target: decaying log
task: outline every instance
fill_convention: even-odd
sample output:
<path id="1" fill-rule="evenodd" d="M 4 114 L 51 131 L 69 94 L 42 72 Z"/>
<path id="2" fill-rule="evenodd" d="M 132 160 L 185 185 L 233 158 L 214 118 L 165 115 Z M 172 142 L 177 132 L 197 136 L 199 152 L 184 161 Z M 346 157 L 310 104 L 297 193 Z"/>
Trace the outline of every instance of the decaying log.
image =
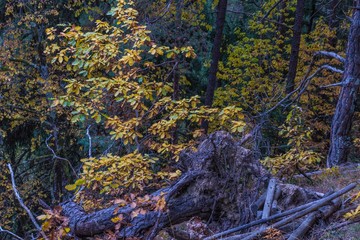
<path id="1" fill-rule="evenodd" d="M 315 203 L 316 202 L 311 202 L 306 204 L 305 204 L 288 210 L 271 216 L 269 218 L 257 220 L 231 229 L 218 233 L 204 239 L 205 240 L 212 240 L 224 237 L 233 233 L 248 229 L 255 226 L 262 224 L 271 222 L 271 221 L 285 217 L 303 210 L 309 207 Z"/>
<path id="2" fill-rule="evenodd" d="M 137 237 L 143 239 L 153 239 L 160 230 L 172 225 L 186 221 L 196 216 L 201 218 L 220 233 L 206 238 L 204 240 L 218 239 L 243 230 L 262 224 L 273 224 L 268 227 L 248 233 L 234 236 L 226 239 L 252 239 L 270 228 L 281 228 L 290 222 L 294 224 L 298 219 L 315 211 L 317 212 L 314 216 L 326 216 L 334 211 L 330 206 L 319 209 L 337 197 L 354 188 L 357 184 L 352 184 L 341 190 L 319 200 L 319 195 L 314 192 L 308 191 L 295 185 L 278 183 L 274 186 L 275 179 L 269 182 L 271 176 L 253 156 L 251 151 L 244 148 L 226 132 L 217 132 L 212 134 L 199 145 L 197 151 L 183 151 L 180 155 L 179 167 L 183 170 L 183 175 L 171 186 L 152 193 L 153 197 L 165 192 L 165 197 L 167 210 L 162 212 L 156 211 L 149 211 L 131 218 L 131 214 L 134 209 L 130 205 L 122 207 L 115 205 L 108 208 L 90 213 L 85 212 L 79 204 L 72 202 L 62 203 L 63 215 L 69 218 L 69 226 L 74 237 L 89 237 L 103 233 L 109 230 L 114 230 L 115 224 L 110 220 L 121 213 L 126 223 L 121 225 L 120 229 L 116 232 L 118 238 L 131 237 Z M 266 198 L 269 209 L 276 198 L 277 209 L 282 212 L 256 221 L 256 213 L 264 204 Z M 307 227 L 305 223 L 298 230 L 300 234 L 304 233 Z M 313 217 L 308 220 L 309 224 L 313 222 Z M 267 191 L 268 183 L 271 190 Z M 297 228 L 299 224 L 292 227 Z"/>
<path id="3" fill-rule="evenodd" d="M 270 215 L 274 198 L 276 187 L 276 179 L 272 178 L 271 178 L 268 186 L 266 198 L 262 215 L 262 219 L 268 218 Z"/>
<path id="4" fill-rule="evenodd" d="M 358 169 L 360 166 L 360 164 L 358 163 L 350 163 L 352 164 L 342 165 L 337 166 L 338 170 L 339 170 L 339 174 L 351 173 L 354 172 L 359 171 Z M 305 173 L 306 176 L 310 178 L 314 176 L 317 176 L 322 174 L 326 174 L 326 172 L 330 169 L 325 169 L 323 170 L 319 170 L 311 172 L 309 172 Z M 305 176 L 302 174 L 298 174 L 300 175 L 294 175 L 293 178 L 298 179 L 298 178 L 302 178 Z"/>
<path id="5" fill-rule="evenodd" d="M 75 236 L 82 237 L 93 236 L 115 228 L 115 224 L 110 220 L 118 214 L 123 214 L 128 224 L 123 224 L 119 232 L 119 237 L 139 237 L 144 238 L 171 224 L 179 223 L 187 220 L 194 216 L 199 216 L 206 220 L 210 219 L 223 229 L 251 221 L 255 217 L 250 210 L 250 205 L 258 199 L 260 194 L 265 190 L 269 176 L 268 172 L 263 169 L 258 161 L 254 159 L 251 151 L 244 148 L 226 132 L 217 132 L 212 134 L 200 144 L 196 153 L 189 150 L 181 153 L 180 158 L 180 164 L 184 174 L 175 184 L 168 188 L 157 191 L 154 195 L 165 192 L 167 201 L 167 212 L 148 211 L 145 215 L 141 214 L 131 220 L 129 216 L 134 209 L 130 206 L 120 207 L 116 205 L 93 213 L 86 213 L 77 203 L 69 202 L 62 205 L 64 215 L 69 218 L 71 231 Z M 118 209 L 116 214 L 113 212 Z"/>
<path id="6" fill-rule="evenodd" d="M 317 219 L 318 217 L 318 213 L 316 212 L 314 212 L 310 214 L 293 233 L 289 236 L 288 240 L 295 240 L 302 239 L 302 238 L 313 225 Z"/>
<path id="7" fill-rule="evenodd" d="M 323 206 L 327 205 L 328 203 L 329 202 L 350 191 L 356 187 L 357 185 L 356 183 L 352 183 L 340 190 L 322 199 L 318 200 L 310 205 L 309 207 L 294 214 L 273 224 L 267 228 L 263 229 L 260 229 L 256 231 L 252 232 L 252 234 L 244 238 L 241 239 L 245 240 L 251 240 L 262 234 L 271 228 L 278 228 L 287 224 L 288 223 L 306 215 L 318 209 Z M 235 236 L 228 238 L 224 238 L 224 240 L 237 239 L 236 236 Z"/>
<path id="8" fill-rule="evenodd" d="M 337 200 L 333 200 L 331 205 L 320 208 L 319 210 L 314 212 L 310 214 L 294 232 L 289 236 L 288 240 L 294 240 L 303 239 L 303 238 L 306 234 L 312 227 L 316 221 L 320 219 L 325 220 L 329 217 L 340 207 L 341 203 L 340 199 L 335 199 Z"/>

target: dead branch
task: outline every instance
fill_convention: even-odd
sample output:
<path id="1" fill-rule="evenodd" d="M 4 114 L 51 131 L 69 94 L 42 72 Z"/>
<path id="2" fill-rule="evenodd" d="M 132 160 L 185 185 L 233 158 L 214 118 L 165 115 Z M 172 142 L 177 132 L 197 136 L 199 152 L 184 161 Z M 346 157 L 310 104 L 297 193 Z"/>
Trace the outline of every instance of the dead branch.
<path id="1" fill-rule="evenodd" d="M 12 168 L 10 163 L 7 165 L 10 172 L 12 185 L 13 190 L 16 197 L 22 207 L 27 213 L 30 219 L 35 227 L 42 236 L 43 238 L 47 240 L 48 239 L 47 237 L 40 226 L 37 222 L 34 216 L 31 212 L 29 208 L 25 205 L 16 187 L 14 175 Z"/>
<path id="2" fill-rule="evenodd" d="M 340 190 L 328 196 L 313 203 L 310 207 L 296 213 L 272 225 L 267 228 L 258 230 L 253 232 L 250 236 L 242 239 L 245 240 L 251 240 L 260 235 L 271 228 L 278 228 L 287 224 L 288 223 L 306 215 L 320 208 L 321 207 L 326 205 L 330 201 L 350 191 L 356 187 L 358 183 L 352 183 Z M 230 238 L 225 238 L 226 240 L 235 239 L 236 236 L 234 236 Z"/>
<path id="3" fill-rule="evenodd" d="M 322 219 L 326 219 L 332 215 L 340 206 L 341 205 L 341 201 L 340 199 L 336 199 L 332 201 L 332 205 L 323 207 L 321 208 L 317 211 L 310 214 L 301 224 L 289 237 L 288 240 L 293 240 L 302 239 L 311 228 L 317 220 Z"/>
<path id="4" fill-rule="evenodd" d="M 345 58 L 344 58 L 336 53 L 332 52 L 323 51 L 319 51 L 315 53 L 315 56 L 323 56 L 337 59 L 339 61 L 344 64 L 345 64 Z"/>
<path id="5" fill-rule="evenodd" d="M 52 137 L 51 133 L 48 138 L 45 141 L 45 143 L 48 149 L 52 152 L 53 156 L 53 159 L 56 159 L 61 160 L 67 162 L 71 169 L 75 177 L 78 178 L 78 176 L 74 168 L 69 160 L 65 158 L 58 156 L 55 152 L 50 146 L 48 143 L 48 142 Z"/>
<path id="6" fill-rule="evenodd" d="M 35 64 L 24 59 L 14 58 L 9 58 L 9 60 L 13 62 L 17 62 L 24 63 L 24 64 L 36 69 L 39 70 L 40 68 L 39 66 Z"/>
<path id="7" fill-rule="evenodd" d="M 8 230 L 3 229 L 0 225 L 0 233 L 3 233 L 11 235 L 12 237 L 20 240 L 25 240 L 14 233 Z"/>
<path id="8" fill-rule="evenodd" d="M 351 165 L 342 166 L 338 166 L 338 168 L 340 172 L 346 172 L 351 171 L 349 172 L 356 171 L 360 171 L 356 168 L 360 167 L 360 164 L 349 164 Z M 323 174 L 327 172 L 325 171 L 328 171 L 328 169 L 323 169 L 325 170 L 321 170 L 305 173 L 308 177 L 310 177 Z M 297 175 L 294 175 L 293 178 L 300 178 L 305 177 L 301 174 Z"/>
<path id="9" fill-rule="evenodd" d="M 313 212 L 306 218 L 296 230 L 292 233 L 288 239 L 289 240 L 295 240 L 302 239 L 302 238 L 308 231 L 312 226 L 314 224 L 318 217 L 318 213 L 317 212 Z"/>
<path id="10" fill-rule="evenodd" d="M 300 83 L 298 87 L 291 92 L 289 93 L 281 100 L 271 108 L 265 112 L 260 114 L 258 117 L 260 117 L 268 114 L 276 109 L 284 103 L 288 101 L 294 94 L 298 92 L 298 94 L 294 100 L 289 104 L 286 105 L 288 106 L 298 99 L 306 90 L 310 82 L 310 80 L 323 70 L 326 69 L 330 71 L 338 73 L 343 74 L 343 70 L 341 70 L 327 64 L 325 64 L 319 67 L 314 73 L 310 75 L 310 74 L 312 70 L 315 65 L 315 60 L 316 60 L 318 56 L 325 56 L 334 58 L 338 60 L 343 63 L 345 62 L 345 59 L 339 55 L 333 52 L 319 51 L 314 54 L 307 71 L 303 79 Z"/>
<path id="11" fill-rule="evenodd" d="M 286 221 L 283 220 L 277 223 L 276 227 L 275 224 L 265 229 L 259 230 L 253 233 L 252 236 L 254 237 L 270 228 L 280 227 L 291 221 L 297 218 L 305 212 L 309 212 L 307 213 L 314 211 L 310 209 L 316 209 L 326 204 L 330 201 L 340 196 L 356 187 L 357 183 L 352 183 L 344 188 L 322 199 L 302 205 L 284 212 L 282 213 L 276 214 L 266 219 L 262 219 L 255 221 L 218 233 L 204 239 L 205 240 L 211 240 L 221 238 L 230 234 L 256 226 L 265 223 L 267 223 L 274 220 L 291 215 L 291 216 L 285 219 Z M 297 213 L 301 213 L 296 216 L 296 218 L 293 218 Z M 226 238 L 226 240 L 230 240 L 232 238 Z M 295 214 L 295 215 L 290 214 Z M 233 238 L 236 239 L 238 238 Z"/>
<path id="12" fill-rule="evenodd" d="M 340 83 L 336 83 L 323 86 L 320 86 L 320 89 L 323 89 L 331 87 L 344 86 L 344 83 L 342 82 L 338 82 Z"/>
<path id="13" fill-rule="evenodd" d="M 293 214 L 309 207 L 317 202 L 318 201 L 314 201 L 297 207 L 286 211 L 284 212 L 273 215 L 268 218 L 264 219 L 257 220 L 228 230 L 215 234 L 204 239 L 205 240 L 212 240 L 216 239 L 221 238 L 230 234 L 244 230 L 248 229 L 251 227 L 253 227 L 261 224 L 270 222 L 277 219 Z"/>
<path id="14" fill-rule="evenodd" d="M 261 22 L 265 21 L 263 20 L 266 19 L 273 10 L 284 0 L 280 0 L 278 1 L 268 10 L 260 21 Z"/>
<path id="15" fill-rule="evenodd" d="M 328 232 L 342 228 L 346 226 L 360 222 L 360 218 L 356 219 L 347 221 L 344 222 L 330 227 L 326 229 L 326 232 Z"/>
<path id="16" fill-rule="evenodd" d="M 265 219 L 269 217 L 271 211 L 272 205 L 274 198 L 276 186 L 276 180 L 273 178 L 271 178 L 268 186 L 266 198 L 262 215 L 262 219 Z"/>
<path id="17" fill-rule="evenodd" d="M 90 133 L 91 124 L 87 127 L 86 132 L 86 136 L 87 134 L 89 142 L 88 155 L 90 159 L 92 156 L 92 139 Z"/>

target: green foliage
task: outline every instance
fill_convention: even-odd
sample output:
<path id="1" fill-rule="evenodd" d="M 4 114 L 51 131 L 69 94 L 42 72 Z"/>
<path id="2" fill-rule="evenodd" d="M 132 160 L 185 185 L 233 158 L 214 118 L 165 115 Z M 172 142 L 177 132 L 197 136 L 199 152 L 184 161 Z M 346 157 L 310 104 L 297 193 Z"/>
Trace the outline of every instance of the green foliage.
<path id="1" fill-rule="evenodd" d="M 283 137 L 288 139 L 288 144 L 289 150 L 285 153 L 278 156 L 265 158 L 262 162 L 265 166 L 269 168 L 273 174 L 284 177 L 289 177 L 293 176 L 297 172 L 302 172 L 311 169 L 315 168 L 320 163 L 322 159 L 322 155 L 310 149 L 309 143 L 310 143 L 312 132 L 311 130 L 303 125 L 302 118 L 302 109 L 295 107 L 287 116 L 285 124 L 280 127 L 279 136 Z"/>
<path id="2" fill-rule="evenodd" d="M 50 0 L 32 1 L 10 1 L 0 4 L 0 199 L 1 225 L 25 235 L 30 226 L 22 209 L 9 197 L 12 193 L 5 162 L 10 162 L 14 167 L 20 192 L 26 203 L 34 212 L 38 212 L 37 199 L 56 204 L 73 193 L 86 210 L 102 208 L 114 203 L 135 205 L 132 217 L 150 210 L 164 210 L 166 206 L 165 198 L 151 199 L 149 192 L 167 185 L 182 174 L 176 167 L 180 152 L 186 148 L 193 148 L 204 135 L 201 125 L 206 120 L 209 124 L 209 131 L 226 130 L 239 137 L 255 127 L 255 148 L 264 159 L 262 163 L 277 175 L 289 177 L 298 172 L 318 168 L 327 150 L 331 118 L 339 89 L 320 87 L 341 81 L 341 74 L 323 70 L 308 83 L 304 82 L 304 76 L 313 74 L 320 65 L 327 64 L 341 68 L 341 63 L 334 59 L 313 57 L 317 51 L 332 51 L 344 56 L 348 23 L 344 21 L 332 25 L 328 23 L 328 13 L 319 8 L 315 15 L 307 10 L 300 47 L 299 60 L 295 87 L 307 87 L 300 95 L 295 94 L 282 104 L 277 105 L 285 96 L 285 81 L 288 69 L 296 0 L 285 1 L 272 9 L 277 0 L 265 0 L 260 8 L 255 6 L 252 1 L 229 1 L 218 81 L 213 107 L 206 107 L 202 104 L 210 61 L 217 1 L 198 0 L 160 1 L 136 0 L 103 1 L 87 0 L 56 1 Z M 67 219 L 61 218 L 61 209 L 57 208 L 39 217 L 47 234 L 62 238 L 68 233 Z M 358 144 L 358 122 L 354 122 L 354 145 Z M 112 221 L 117 224 L 123 224 L 123 216 L 116 216 Z M 343 7 L 348 5 L 339 3 Z"/>
<path id="3" fill-rule="evenodd" d="M 194 96 L 177 100 L 172 97 L 174 91 L 173 85 L 164 74 L 172 69 L 171 63 L 175 58 L 179 61 L 196 57 L 193 48 L 188 46 L 171 48 L 166 46 L 159 46 L 153 42 L 150 36 L 150 31 L 136 20 L 138 13 L 133 7 L 133 1 L 119 1 L 117 6 L 108 12 L 116 19 L 114 25 L 98 20 L 93 31 L 84 31 L 78 26 L 69 26 L 64 28 L 61 33 L 56 36 L 57 30 L 53 28 L 47 30 L 48 38 L 55 41 L 47 49 L 47 54 L 54 54 L 51 62 L 67 70 L 66 89 L 66 95 L 60 97 L 53 102 L 53 107 L 60 106 L 71 109 L 72 115 L 71 122 L 81 124 L 87 122 L 92 122 L 106 128 L 114 141 L 120 141 L 127 153 L 119 156 L 109 155 L 95 158 L 83 159 L 84 164 L 81 181 L 67 186 L 67 190 L 74 190 L 83 185 L 89 190 L 101 194 L 110 194 L 115 197 L 123 197 L 127 194 L 138 194 L 143 192 L 144 188 L 160 182 L 165 177 L 178 176 L 177 172 L 171 167 L 178 158 L 181 150 L 193 146 L 201 135 L 201 123 L 205 120 L 209 122 L 211 131 L 226 129 L 235 133 L 240 133 L 244 131 L 245 123 L 241 108 L 230 106 L 223 108 L 210 108 L 201 106 L 199 96 Z M 156 157 L 149 157 L 146 153 L 156 153 L 157 157 L 166 160 L 157 164 L 160 168 L 167 167 L 165 171 L 153 172 Z M 92 194 L 86 194 L 85 198 Z"/>

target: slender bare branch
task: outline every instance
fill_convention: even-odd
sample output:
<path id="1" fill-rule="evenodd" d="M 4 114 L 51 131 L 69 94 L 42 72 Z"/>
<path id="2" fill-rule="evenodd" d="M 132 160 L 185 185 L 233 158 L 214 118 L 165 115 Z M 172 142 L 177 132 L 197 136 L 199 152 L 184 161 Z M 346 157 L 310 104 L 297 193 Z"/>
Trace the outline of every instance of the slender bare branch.
<path id="1" fill-rule="evenodd" d="M 260 21 L 261 22 L 263 22 L 275 8 L 284 0 L 280 0 L 278 1 L 268 10 Z"/>
<path id="2" fill-rule="evenodd" d="M 14 58 L 10 58 L 9 60 L 13 62 L 17 62 L 24 63 L 24 64 L 34 68 L 38 70 L 41 68 L 37 65 L 24 59 Z"/>
<path id="3" fill-rule="evenodd" d="M 298 93 L 295 99 L 289 104 L 287 106 L 291 104 L 299 98 L 306 90 L 310 82 L 310 80 L 323 70 L 325 69 L 336 72 L 337 73 L 343 73 L 343 71 L 341 70 L 326 64 L 319 67 L 314 73 L 310 75 L 310 73 L 314 64 L 315 63 L 311 63 L 307 72 L 305 76 L 297 88 L 288 94 L 281 100 L 271 108 L 265 112 L 259 115 L 259 116 L 263 116 L 268 114 L 290 99 L 291 96 L 298 92 Z"/>
<path id="4" fill-rule="evenodd" d="M 155 23 L 162 18 L 168 13 L 173 0 L 170 0 L 167 4 L 163 9 L 162 12 L 163 10 L 162 16 L 161 14 L 158 18 L 148 21 L 149 24 L 153 24 Z"/>
<path id="5" fill-rule="evenodd" d="M 336 53 L 332 52 L 323 51 L 319 51 L 315 53 L 315 56 L 322 56 L 327 57 L 334 58 L 338 60 L 342 63 L 345 63 L 345 58 Z"/>
<path id="6" fill-rule="evenodd" d="M 31 212 L 29 208 L 25 205 L 16 187 L 14 175 L 12 168 L 10 163 L 7 165 L 10 172 L 12 185 L 13 190 L 16 197 L 22 207 L 27 213 L 29 217 L 36 229 L 37 229 L 44 239 L 48 239 L 44 232 L 42 230 L 40 226 L 37 222 L 34 216 Z"/>
<path id="7" fill-rule="evenodd" d="M 89 158 L 93 157 L 92 156 L 92 139 L 90 133 L 91 124 L 87 127 L 86 134 L 88 137 L 89 141 L 88 154 Z"/>
<path id="8" fill-rule="evenodd" d="M 341 223 L 330 227 L 326 229 L 326 232 L 328 232 L 342 228 L 346 226 L 360 222 L 360 218 L 356 219 L 347 221 Z"/>
<path id="9" fill-rule="evenodd" d="M 74 177 L 75 175 L 78 179 L 78 176 L 74 168 L 69 160 L 65 158 L 61 157 L 58 156 L 55 152 L 50 146 L 48 143 L 49 139 L 50 140 L 52 136 L 50 133 L 50 135 L 45 141 L 45 143 L 48 149 L 52 152 L 53 156 L 53 159 L 57 159 L 67 162 L 72 170 L 74 174 Z"/>
<path id="10" fill-rule="evenodd" d="M 323 86 L 320 87 L 320 89 L 323 89 L 331 87 L 344 86 L 344 83 L 343 82 L 340 82 L 336 83 Z"/>
<path id="11" fill-rule="evenodd" d="M 2 233 L 3 231 L 3 233 L 11 235 L 12 237 L 20 240 L 25 240 L 14 233 L 8 230 L 3 229 L 0 225 L 0 233 Z"/>

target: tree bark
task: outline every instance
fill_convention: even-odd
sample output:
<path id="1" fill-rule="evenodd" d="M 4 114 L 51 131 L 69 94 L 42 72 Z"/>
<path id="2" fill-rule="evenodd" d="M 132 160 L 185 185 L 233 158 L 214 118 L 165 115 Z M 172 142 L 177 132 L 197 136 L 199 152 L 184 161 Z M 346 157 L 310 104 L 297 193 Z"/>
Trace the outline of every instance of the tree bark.
<path id="1" fill-rule="evenodd" d="M 301 32 L 304 13 L 304 9 L 305 1 L 303 0 L 298 0 L 297 3 L 296 10 L 295 21 L 293 29 L 293 36 L 291 46 L 291 53 L 290 58 L 289 69 L 286 82 L 286 93 L 288 94 L 292 92 L 294 90 L 295 80 L 297 69 L 299 52 L 301 36 Z"/>
<path id="2" fill-rule="evenodd" d="M 339 0 L 332 0 L 329 5 L 329 10 L 328 8 L 329 14 L 329 19 L 328 24 L 330 28 L 330 29 L 334 29 L 338 21 L 337 21 L 336 17 L 336 13 L 337 7 L 339 3 Z M 332 36 L 330 40 L 330 45 L 335 48 L 337 43 L 337 36 Z"/>
<path id="3" fill-rule="evenodd" d="M 327 160 L 327 167 L 331 167 L 346 162 L 351 144 L 350 133 L 355 107 L 355 103 L 357 99 L 357 95 L 360 82 L 360 0 L 356 0 L 356 6 L 354 9 L 354 13 L 350 29 L 347 47 L 345 69 L 342 83 L 343 83 L 332 122 L 331 131 L 330 148 Z"/>
<path id="4" fill-rule="evenodd" d="M 241 225 L 241 229 L 250 227 L 296 213 L 309 208 L 320 201 L 312 202 L 319 198 L 315 193 L 290 184 L 278 184 L 281 191 L 277 194 L 278 208 L 284 211 L 280 214 L 276 214 L 268 218 L 255 222 L 257 207 L 253 207 L 254 203 L 258 206 L 262 204 L 256 200 L 266 191 L 270 175 L 253 156 L 251 151 L 242 147 L 241 142 L 233 139 L 229 133 L 221 131 L 212 134 L 199 145 L 197 151 L 184 151 L 180 154 L 179 167 L 184 173 L 177 182 L 168 188 L 160 189 L 151 195 L 158 196 L 163 191 L 167 210 L 162 212 L 150 210 L 131 219 L 131 213 L 135 210 L 131 204 L 123 207 L 115 205 L 108 208 L 90 213 L 86 213 L 79 204 L 72 202 L 62 203 L 62 214 L 68 218 L 72 236 L 80 237 L 90 237 L 95 235 L 99 238 L 105 238 L 103 234 L 109 230 L 113 230 L 118 238 L 129 238 L 134 237 L 142 239 L 153 239 L 160 230 L 170 225 L 174 225 L 188 220 L 196 216 L 211 224 L 215 225 L 218 230 L 222 231 L 231 227 Z M 119 214 L 123 214 L 123 221 L 119 229 L 115 231 L 115 225 L 111 220 Z M 218 239 L 217 234 L 206 239 Z M 298 206 L 310 201 L 311 203 Z M 250 225 L 243 225 L 250 222 Z"/>
<path id="5" fill-rule="evenodd" d="M 313 29 L 313 25 L 315 17 L 316 12 L 317 10 L 316 8 L 317 0 L 312 0 L 311 5 L 310 13 L 310 17 L 309 19 L 307 32 L 309 35 Z"/>
<path id="6" fill-rule="evenodd" d="M 216 22 L 216 30 L 215 35 L 212 52 L 212 59 L 208 77 L 208 82 L 205 99 L 205 105 L 210 106 L 212 106 L 217 81 L 216 75 L 218 71 L 219 59 L 220 61 L 221 54 L 220 49 L 221 51 L 221 46 L 224 26 L 225 22 L 227 6 L 227 0 L 219 0 L 217 9 L 218 9 L 217 17 Z"/>
<path id="7" fill-rule="evenodd" d="M 86 213 L 77 203 L 69 202 L 62 205 L 62 213 L 69 218 L 69 225 L 73 234 L 79 237 L 87 237 L 96 235 L 115 228 L 115 224 L 110 220 L 119 214 L 123 214 L 127 224 L 123 224 L 117 235 L 121 237 L 138 237 L 145 239 L 146 234 L 154 236 L 161 229 L 171 224 L 175 224 L 188 220 L 196 215 L 210 221 L 215 222 L 224 227 L 232 226 L 253 220 L 255 216 L 251 213 L 250 205 L 258 199 L 261 190 L 266 188 L 266 180 L 269 174 L 261 166 L 259 162 L 253 158 L 251 151 L 244 148 L 227 133 L 223 132 L 217 132 L 212 134 L 200 144 L 196 152 L 186 151 L 180 155 L 180 167 L 185 174 L 173 185 L 169 188 L 161 189 L 152 195 L 157 195 L 162 192 L 166 193 L 165 198 L 167 205 L 167 211 L 162 212 L 152 211 L 130 218 L 130 214 L 135 209 L 130 206 L 120 207 L 116 206 L 91 213 Z M 117 213 L 114 213 L 117 208 Z"/>
<path id="8" fill-rule="evenodd" d="M 212 51 L 212 59 L 209 71 L 208 79 L 208 83 L 205 96 L 205 105 L 211 107 L 213 103 L 214 96 L 215 90 L 217 87 L 217 78 L 216 76 L 218 71 L 218 67 L 221 55 L 221 46 L 224 26 L 225 22 L 227 7 L 227 0 L 219 0 L 217 8 L 217 14 L 215 34 Z M 203 121 L 201 125 L 202 129 L 207 133 L 208 127 L 208 121 Z"/>

